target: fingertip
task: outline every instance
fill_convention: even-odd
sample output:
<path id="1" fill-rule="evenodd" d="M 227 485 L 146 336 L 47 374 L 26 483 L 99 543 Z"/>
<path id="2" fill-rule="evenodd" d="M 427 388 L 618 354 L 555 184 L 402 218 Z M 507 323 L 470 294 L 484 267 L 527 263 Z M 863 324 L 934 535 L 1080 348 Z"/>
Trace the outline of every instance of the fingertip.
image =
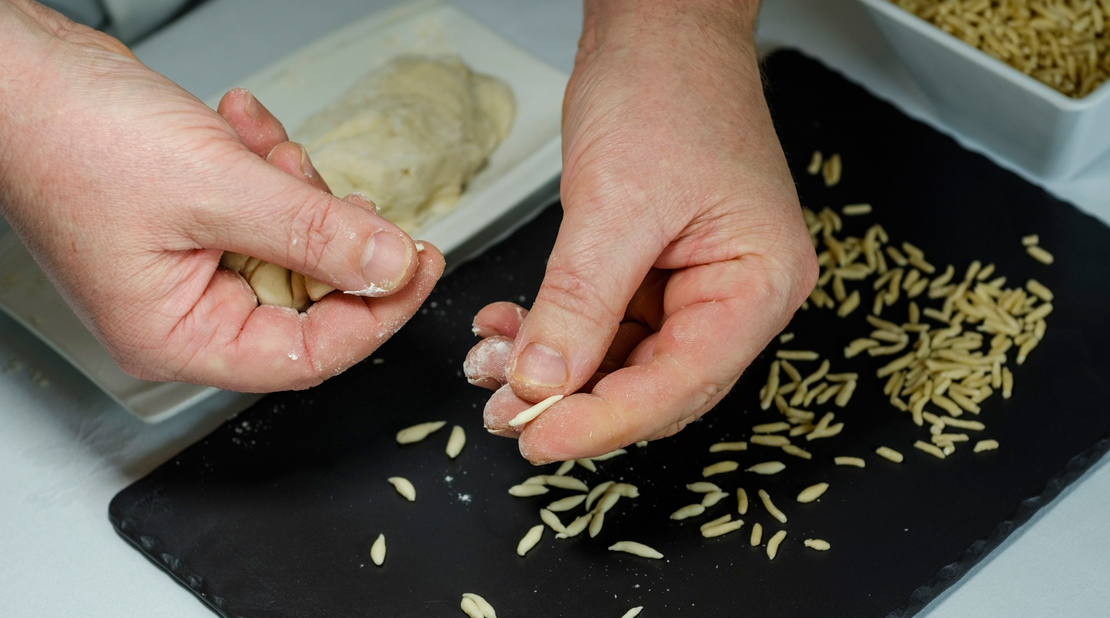
<path id="1" fill-rule="evenodd" d="M 518 304 L 506 301 L 499 301 L 487 305 L 478 311 L 472 322 L 472 331 L 475 335 L 480 337 L 503 336 L 511 338 L 516 337 L 528 313 L 525 309 Z"/>
<path id="2" fill-rule="evenodd" d="M 266 156 L 266 160 L 279 169 L 293 176 L 310 184 L 317 189 L 330 193 L 330 189 L 327 184 L 312 163 L 308 152 L 300 143 L 285 141 L 274 146 Z"/>
<path id="3" fill-rule="evenodd" d="M 227 121 L 238 135 L 243 144 L 256 155 L 264 157 L 274 146 L 288 140 L 288 136 L 281 122 L 247 89 L 239 87 L 230 90 L 222 97 L 216 112 Z"/>
<path id="4" fill-rule="evenodd" d="M 490 433 L 509 431 L 518 432 L 508 424 L 516 415 L 534 405 L 520 398 L 515 394 L 510 386 L 506 384 L 497 389 L 485 404 L 483 411 L 483 425 Z"/>
<path id="5" fill-rule="evenodd" d="M 464 375 L 471 384 L 495 390 L 507 382 L 507 364 L 513 347 L 512 340 L 506 337 L 496 336 L 481 340 L 471 348 L 466 357 L 463 364 Z"/>
<path id="6" fill-rule="evenodd" d="M 521 434 L 519 447 L 522 455 L 530 461 L 560 461 L 601 455 L 631 443 L 633 437 L 626 434 L 630 428 L 609 402 L 589 393 L 577 393 L 564 399 L 531 422 Z"/>

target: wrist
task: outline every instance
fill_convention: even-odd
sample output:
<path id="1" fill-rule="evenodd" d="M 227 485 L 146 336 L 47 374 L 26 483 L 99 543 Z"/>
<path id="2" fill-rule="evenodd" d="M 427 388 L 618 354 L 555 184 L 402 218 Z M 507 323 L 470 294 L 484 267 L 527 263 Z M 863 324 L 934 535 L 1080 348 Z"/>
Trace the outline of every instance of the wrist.
<path id="1" fill-rule="evenodd" d="M 758 0 L 585 0 L 582 51 L 589 53 L 591 47 L 611 42 L 656 35 L 664 37 L 674 37 L 680 33 L 693 31 L 702 36 L 723 36 L 733 44 L 745 44 L 751 46 L 759 4 Z"/>

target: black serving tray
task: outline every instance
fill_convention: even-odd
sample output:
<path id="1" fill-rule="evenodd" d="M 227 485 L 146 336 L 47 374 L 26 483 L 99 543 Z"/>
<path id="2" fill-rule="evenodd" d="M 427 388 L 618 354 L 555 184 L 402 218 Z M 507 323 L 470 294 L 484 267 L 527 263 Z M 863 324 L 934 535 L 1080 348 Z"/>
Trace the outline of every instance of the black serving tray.
<path id="1" fill-rule="evenodd" d="M 459 368 L 471 343 L 470 318 L 486 302 L 508 298 L 530 304 L 561 218 L 556 207 L 442 281 L 421 315 L 364 363 L 308 392 L 272 394 L 118 495 L 110 505 L 110 518 L 119 534 L 226 618 L 306 618 L 458 616 L 461 592 L 483 593 L 503 616 L 614 617 L 639 604 L 648 616 L 875 617 L 912 615 L 962 575 L 1107 450 L 1110 421 L 1104 398 L 1110 373 L 1110 229 L 874 97 L 798 52 L 779 52 L 766 62 L 768 99 L 804 204 L 814 209 L 869 201 L 873 215 L 846 219 L 846 233 L 861 234 L 873 221 L 882 223 L 893 239 L 913 242 L 935 263 L 965 267 L 973 258 L 990 261 L 1015 284 L 1034 277 L 1057 292 L 1047 336 L 1025 364 L 1015 369 L 1015 397 L 988 399 L 980 416 L 1001 449 L 976 455 L 967 447 L 942 462 L 911 447 L 924 434 L 885 401 L 873 370 L 886 360 L 840 357 L 837 351 L 862 331 L 872 292 L 865 286 L 863 308 L 844 320 L 818 310 L 800 311 L 789 328 L 797 337 L 791 347 L 827 350 L 835 371 L 859 371 L 864 377 L 849 407 L 837 414 L 847 427 L 839 437 L 807 444 L 815 459 L 806 462 L 756 445 L 735 455 L 743 465 L 778 458 L 791 467 L 771 478 L 737 472 L 716 478 L 725 488 L 768 489 L 791 519 L 783 526 L 754 505 L 742 531 L 718 539 L 701 539 L 696 525 L 736 508 L 734 499 L 726 499 L 700 518 L 672 523 L 667 515 L 693 499 L 681 486 L 699 478 L 701 467 L 720 458 L 705 447 L 718 440 L 747 438 L 749 426 L 777 418 L 756 405 L 771 357 L 764 353 L 715 411 L 677 436 L 600 464 L 599 473 L 574 472 L 592 484 L 609 477 L 639 484 L 642 497 L 623 501 L 611 512 L 599 537 L 556 541 L 550 531 L 525 559 L 515 555 L 516 542 L 538 521 L 537 510 L 566 491 L 525 499 L 509 497 L 506 489 L 536 471 L 516 453 L 515 442 L 484 433 L 480 414 L 487 392 L 467 385 Z M 399 447 L 392 436 L 410 423 L 439 419 L 464 426 L 470 443 L 454 462 L 445 456 L 446 429 L 423 443 Z M 843 156 L 843 180 L 832 189 L 803 171 L 814 149 Z M 754 522 L 790 533 L 773 562 L 747 541 Z M 607 552 L 611 542 L 639 540 L 663 551 L 664 561 Z M 1057 260 L 1048 267 L 1027 257 L 1020 238 L 1035 232 Z M 832 486 L 820 501 L 802 506 L 791 499 L 800 489 L 820 480 Z M 385 479 L 396 474 L 411 479 L 417 487 L 417 502 L 402 501 Z M 380 531 L 387 535 L 389 554 L 383 568 L 370 563 L 370 546 Z M 897 448 L 907 456 L 900 466 L 873 455 L 879 444 Z M 866 458 L 867 469 L 833 466 L 834 454 Z M 823 554 L 801 546 L 806 537 L 826 538 L 833 548 Z"/>

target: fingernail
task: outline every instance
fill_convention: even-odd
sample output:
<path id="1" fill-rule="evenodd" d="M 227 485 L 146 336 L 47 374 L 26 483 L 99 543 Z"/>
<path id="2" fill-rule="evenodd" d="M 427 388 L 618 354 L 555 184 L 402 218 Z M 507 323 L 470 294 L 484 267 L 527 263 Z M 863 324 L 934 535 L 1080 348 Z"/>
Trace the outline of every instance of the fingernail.
<path id="1" fill-rule="evenodd" d="M 250 117 L 254 119 L 260 118 L 262 114 L 262 108 L 259 102 L 251 93 L 247 92 L 247 99 L 244 105 L 244 112 Z"/>
<path id="2" fill-rule="evenodd" d="M 566 361 L 558 351 L 541 343 L 533 342 L 526 347 L 524 351 L 517 359 L 513 368 L 513 374 L 518 380 L 540 387 L 556 387 L 564 385 L 568 378 Z"/>
<path id="3" fill-rule="evenodd" d="M 387 232 L 378 232 L 372 236 L 366 245 L 362 257 L 362 271 L 368 285 L 365 295 L 373 295 L 393 290 L 408 271 L 411 260 L 409 244 L 398 235 Z"/>
<path id="4" fill-rule="evenodd" d="M 372 212 L 377 213 L 378 209 L 376 205 L 366 194 L 359 192 L 353 192 L 344 198 L 344 200 L 357 205 Z"/>
<path id="5" fill-rule="evenodd" d="M 303 176 L 309 179 L 315 179 L 318 175 L 317 171 L 311 162 L 308 152 L 303 146 L 298 145 L 300 152 L 300 160 L 299 165 L 301 173 Z"/>

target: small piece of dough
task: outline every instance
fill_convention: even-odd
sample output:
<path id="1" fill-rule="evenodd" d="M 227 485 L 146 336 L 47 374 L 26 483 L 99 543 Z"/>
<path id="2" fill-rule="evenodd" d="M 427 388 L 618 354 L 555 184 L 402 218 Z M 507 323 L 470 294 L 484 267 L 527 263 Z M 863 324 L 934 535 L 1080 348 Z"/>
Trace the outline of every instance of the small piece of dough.
<path id="1" fill-rule="evenodd" d="M 480 595 L 467 592 L 469 593 L 463 593 L 463 598 L 470 599 L 479 609 L 483 618 L 496 618 L 496 612 L 490 603 Z"/>
<path id="2" fill-rule="evenodd" d="M 806 503 L 812 502 L 822 496 L 829 487 L 828 483 L 823 482 L 811 486 L 801 491 L 797 497 L 797 502 Z"/>
<path id="3" fill-rule="evenodd" d="M 607 548 L 611 551 L 619 551 L 647 558 L 655 559 L 659 559 L 663 558 L 663 554 L 652 548 L 639 542 L 631 541 L 620 541 Z"/>
<path id="4" fill-rule="evenodd" d="M 621 618 L 635 618 L 643 611 L 643 606 L 639 606 L 629 609 Z"/>
<path id="5" fill-rule="evenodd" d="M 806 547 L 819 551 L 825 551 L 829 550 L 831 546 L 827 541 L 820 539 L 807 539 L 803 542 Z"/>
<path id="6" fill-rule="evenodd" d="M 460 609 L 470 618 L 485 618 L 481 610 L 473 599 L 464 596 L 460 602 Z"/>
<path id="7" fill-rule="evenodd" d="M 455 425 L 452 430 L 445 449 L 448 456 L 453 459 L 459 455 L 463 449 L 466 443 L 466 437 L 464 429 L 460 425 Z"/>
<path id="8" fill-rule="evenodd" d="M 543 400 L 518 414 L 508 422 L 510 426 L 516 427 L 525 423 L 532 421 L 549 408 L 564 397 L 563 395 L 554 395 Z"/>
<path id="9" fill-rule="evenodd" d="M 779 473 L 786 468 L 784 463 L 776 461 L 769 461 L 753 465 L 745 471 L 763 475 L 771 475 Z"/>
<path id="10" fill-rule="evenodd" d="M 379 534 L 379 535 L 371 547 L 370 556 L 373 563 L 378 566 L 382 566 L 385 560 L 386 554 L 386 544 L 384 534 Z"/>
<path id="11" fill-rule="evenodd" d="M 531 528 L 519 542 L 517 548 L 518 555 L 524 557 L 541 539 L 545 526 L 542 524 L 537 524 Z"/>
<path id="12" fill-rule="evenodd" d="M 418 442 L 423 440 L 433 433 L 437 431 L 445 425 L 446 421 L 435 421 L 422 423 L 400 430 L 396 435 L 396 440 L 398 444 L 408 444 Z"/>
<path id="13" fill-rule="evenodd" d="M 416 497 L 416 491 L 412 483 L 404 477 L 390 477 L 386 480 L 393 485 L 398 493 L 409 501 L 415 501 Z"/>

